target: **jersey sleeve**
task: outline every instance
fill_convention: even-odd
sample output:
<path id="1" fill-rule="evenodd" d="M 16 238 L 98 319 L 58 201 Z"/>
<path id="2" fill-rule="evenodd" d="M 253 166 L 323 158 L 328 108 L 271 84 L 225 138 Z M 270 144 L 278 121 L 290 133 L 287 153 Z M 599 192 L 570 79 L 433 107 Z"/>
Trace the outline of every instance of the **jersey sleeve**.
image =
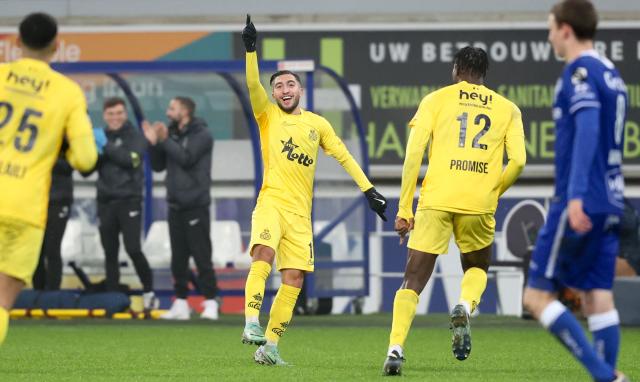
<path id="1" fill-rule="evenodd" d="M 325 153 L 335 159 L 353 179 L 361 190 L 363 192 L 373 187 L 373 186 L 360 167 L 348 150 L 342 141 L 336 134 L 329 122 L 322 118 L 320 120 L 320 145 Z"/>
<path id="2" fill-rule="evenodd" d="M 70 103 L 67 120 L 65 125 L 66 137 L 69 147 L 66 154 L 66 158 L 72 166 L 80 171 L 89 171 L 94 167 L 97 159 L 97 150 L 93 136 L 92 127 L 87 111 L 86 101 L 84 95 L 79 87 L 74 84 L 71 92 Z"/>
<path id="3" fill-rule="evenodd" d="M 526 154 L 524 132 L 521 112 L 517 106 L 513 105 L 513 110 L 511 122 L 506 132 L 505 139 L 505 145 L 508 161 L 507 165 L 503 171 L 501 179 L 499 194 L 502 195 L 507 189 L 513 185 L 525 166 L 526 160 Z"/>
<path id="4" fill-rule="evenodd" d="M 578 66 L 569 73 L 570 77 L 562 83 L 565 85 L 564 91 L 568 100 L 569 112 L 571 115 L 575 115 L 577 111 L 586 108 L 593 108 L 600 109 L 601 106 L 598 95 L 598 89 L 594 73 L 590 73 L 585 65 L 581 66 Z"/>
<path id="5" fill-rule="evenodd" d="M 410 132 L 408 140 L 403 168 L 399 204 L 398 217 L 406 219 L 413 218 L 413 201 L 421 165 L 425 150 L 433 130 L 433 116 L 430 109 L 429 98 L 427 97 L 421 102 L 415 115 L 409 123 Z"/>
<path id="6" fill-rule="evenodd" d="M 269 99 L 265 90 L 260 81 L 257 57 L 257 52 L 246 52 L 246 79 L 251 103 L 254 115 L 258 119 L 260 119 L 266 111 L 269 104 Z"/>
<path id="7" fill-rule="evenodd" d="M 600 121 L 600 110 L 593 108 L 585 108 L 579 110 L 575 116 L 575 132 L 573 144 L 571 164 L 567 194 L 569 199 L 583 199 L 588 190 L 589 180 L 589 173 L 596 155 L 599 138 L 599 125 L 596 121 Z"/>

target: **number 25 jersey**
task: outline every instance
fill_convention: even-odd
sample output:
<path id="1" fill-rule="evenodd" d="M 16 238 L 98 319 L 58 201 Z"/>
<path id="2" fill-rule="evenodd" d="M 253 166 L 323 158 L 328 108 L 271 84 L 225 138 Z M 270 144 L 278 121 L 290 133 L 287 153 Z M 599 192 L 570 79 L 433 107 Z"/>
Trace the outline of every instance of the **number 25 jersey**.
<path id="1" fill-rule="evenodd" d="M 25 58 L 0 66 L 0 216 L 17 219 L 38 227 L 45 227 L 52 168 L 59 153 L 64 136 L 69 143 L 68 160 L 76 168 L 87 170 L 93 166 L 97 155 L 93 144 L 91 124 L 88 118 L 84 94 L 76 83 L 50 68 L 47 62 Z M 82 144 L 88 141 L 93 147 Z"/>

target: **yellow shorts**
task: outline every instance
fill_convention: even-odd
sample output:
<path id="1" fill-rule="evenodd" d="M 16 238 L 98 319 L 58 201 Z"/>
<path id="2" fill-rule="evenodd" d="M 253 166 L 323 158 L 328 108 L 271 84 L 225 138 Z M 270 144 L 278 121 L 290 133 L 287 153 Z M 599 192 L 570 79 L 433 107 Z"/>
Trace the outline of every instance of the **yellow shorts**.
<path id="1" fill-rule="evenodd" d="M 313 236 L 310 218 L 305 217 L 269 206 L 263 205 L 257 205 L 252 214 L 252 226 L 250 248 L 258 244 L 265 245 L 275 250 L 277 269 L 295 269 L 312 272 L 314 268 Z"/>
<path id="2" fill-rule="evenodd" d="M 44 235 L 44 229 L 25 223 L 6 218 L 0 218 L 0 272 L 20 280 L 29 285 L 38 262 Z"/>
<path id="3" fill-rule="evenodd" d="M 408 247 L 423 252 L 437 254 L 444 254 L 448 252 L 449 242 L 452 232 L 461 253 L 466 253 L 482 249 L 490 245 L 494 241 L 495 223 L 494 214 L 470 215 L 432 209 L 421 209 L 416 212 L 414 228 L 409 237 Z"/>

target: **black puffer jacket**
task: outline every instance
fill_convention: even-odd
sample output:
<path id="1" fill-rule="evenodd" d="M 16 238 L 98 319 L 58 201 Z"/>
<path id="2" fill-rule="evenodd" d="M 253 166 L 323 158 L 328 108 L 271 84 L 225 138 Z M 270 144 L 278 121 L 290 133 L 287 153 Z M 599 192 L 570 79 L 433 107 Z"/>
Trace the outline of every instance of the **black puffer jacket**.
<path id="1" fill-rule="evenodd" d="M 52 170 L 52 178 L 49 199 L 49 204 L 60 205 L 70 205 L 73 201 L 73 181 L 72 177 L 73 169 L 69 163 L 66 160 L 63 152 L 56 161 Z"/>
<path id="2" fill-rule="evenodd" d="M 116 200 L 141 200 L 144 180 L 143 157 L 148 144 L 141 132 L 128 121 L 117 131 L 106 130 L 107 142 L 99 158 L 97 166 L 99 177 L 97 183 L 97 197 L 99 202 L 104 203 Z"/>
<path id="3" fill-rule="evenodd" d="M 169 137 L 163 142 L 157 144 L 151 148 L 151 163 L 154 171 L 167 171 L 166 177 L 167 199 L 170 207 L 176 209 L 189 209 L 197 207 L 209 206 L 211 201 L 210 194 L 211 176 L 210 178 L 213 143 L 213 138 L 208 129 L 205 120 L 194 118 L 180 131 L 175 123 L 169 126 Z"/>

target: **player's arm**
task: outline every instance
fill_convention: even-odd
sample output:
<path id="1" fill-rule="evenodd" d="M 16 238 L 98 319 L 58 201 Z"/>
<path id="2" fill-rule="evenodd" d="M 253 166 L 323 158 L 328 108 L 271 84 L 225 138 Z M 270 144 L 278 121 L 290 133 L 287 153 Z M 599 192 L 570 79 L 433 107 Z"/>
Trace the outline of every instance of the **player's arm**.
<path id="1" fill-rule="evenodd" d="M 147 147 L 146 140 L 139 134 L 135 134 L 131 136 L 131 140 L 128 144 L 129 147 L 125 147 L 124 145 L 118 146 L 112 143 L 107 143 L 104 147 L 104 157 L 111 161 L 120 167 L 127 169 L 131 169 L 139 167 L 141 164 L 141 160 Z"/>
<path id="2" fill-rule="evenodd" d="M 568 218 L 571 228 L 579 233 L 586 233 L 592 228 L 592 224 L 583 207 L 583 199 L 587 191 L 589 178 L 589 173 L 596 154 L 599 141 L 600 117 L 600 104 L 596 81 L 593 76 L 589 76 L 589 72 L 578 66 L 571 77 L 571 81 L 563 81 L 563 94 L 567 96 L 570 104 L 569 111 L 573 116 L 575 128 L 574 137 L 572 144 L 572 154 L 567 193 L 568 201 Z"/>
<path id="3" fill-rule="evenodd" d="M 430 112 L 427 105 L 426 97 L 421 103 L 416 114 L 409 124 L 410 130 L 403 167 L 399 205 L 397 217 L 404 219 L 408 221 L 414 217 L 413 210 L 413 202 L 418 178 L 422 161 L 426 147 L 431 135 L 433 126 Z"/>
<path id="4" fill-rule="evenodd" d="M 258 63 L 256 49 L 257 32 L 253 24 L 250 19 L 250 15 L 247 14 L 246 25 L 242 33 L 242 37 L 246 51 L 246 79 L 252 108 L 255 116 L 258 117 L 265 111 L 269 103 L 269 99 L 267 94 L 260 81 Z"/>
<path id="5" fill-rule="evenodd" d="M 207 130 L 203 130 L 197 135 L 188 140 L 184 146 L 172 139 L 166 139 L 159 144 L 165 152 L 167 157 L 171 159 L 184 169 L 188 169 L 194 165 L 205 155 L 212 151 L 213 145 L 213 139 Z"/>
<path id="6" fill-rule="evenodd" d="M 83 94 L 79 87 L 75 88 L 65 127 L 66 137 L 69 147 L 66 152 L 66 159 L 72 167 L 80 171 L 89 171 L 93 169 L 96 163 L 98 155 L 93 133 L 91 122 L 88 116 L 86 102 Z"/>
<path id="7" fill-rule="evenodd" d="M 589 174 L 597 149 L 599 138 L 599 132 L 600 108 L 585 108 L 578 110 L 574 116 L 575 120 L 575 132 L 573 145 L 571 165 L 568 188 L 568 200 L 577 199 L 582 200 L 587 191 L 588 186 Z"/>
<path id="8" fill-rule="evenodd" d="M 502 173 L 499 194 L 500 196 L 509 188 L 513 185 L 525 166 L 526 160 L 526 152 L 525 145 L 523 124 L 520 110 L 514 105 L 511 123 L 507 129 L 505 140 L 505 144 L 508 162 Z"/>
<path id="9" fill-rule="evenodd" d="M 340 164 L 356 183 L 367 199 L 369 203 L 370 208 L 378 214 L 383 220 L 387 220 L 384 214 L 387 207 L 386 199 L 379 193 L 378 193 L 361 168 L 350 153 L 340 138 L 336 135 L 334 130 L 328 122 L 323 119 L 320 128 L 320 145 L 326 154 L 334 158 Z"/>

